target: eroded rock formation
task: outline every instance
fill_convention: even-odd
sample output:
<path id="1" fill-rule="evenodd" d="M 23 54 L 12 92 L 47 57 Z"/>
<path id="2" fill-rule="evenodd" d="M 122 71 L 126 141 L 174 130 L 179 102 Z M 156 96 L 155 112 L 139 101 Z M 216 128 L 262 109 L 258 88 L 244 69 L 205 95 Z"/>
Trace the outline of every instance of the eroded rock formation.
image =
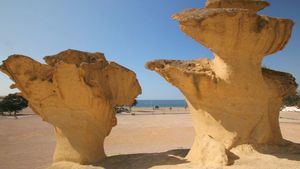
<path id="1" fill-rule="evenodd" d="M 26 56 L 18 55 L 13 55 L 3 62 L 1 67 L 1 71 L 8 75 L 15 83 L 12 87 L 16 87 L 21 91 L 21 95 L 28 100 L 31 108 L 46 121 L 55 127 L 56 139 L 57 143 L 54 155 L 54 162 L 65 161 L 69 161 L 84 164 L 92 164 L 98 162 L 105 157 L 103 145 L 104 140 L 111 130 L 117 123 L 114 110 L 114 106 L 121 105 L 131 105 L 136 97 L 141 93 L 141 89 L 137 80 L 135 73 L 121 66 L 114 62 L 107 61 L 102 53 L 90 53 L 73 50 L 67 50 L 53 56 L 48 56 L 44 58 L 47 64 L 42 64 Z"/>
<path id="2" fill-rule="evenodd" d="M 193 118 L 194 127 L 196 132 L 194 143 L 187 157 L 191 162 L 198 162 L 207 165 L 226 165 L 230 163 L 230 158 L 234 155 L 229 151 L 242 144 L 262 145 L 274 144 L 278 145 L 285 144 L 280 131 L 279 122 L 279 112 L 282 105 L 282 98 L 295 92 L 297 85 L 293 76 L 287 73 L 270 70 L 261 67 L 263 58 L 284 48 L 290 37 L 293 24 L 291 20 L 258 15 L 257 11 L 269 5 L 267 2 L 258 0 L 208 0 L 204 9 L 189 9 L 174 15 L 174 19 L 179 21 L 181 30 L 198 42 L 211 50 L 214 54 L 214 59 L 199 59 L 187 61 L 171 60 L 158 60 L 146 63 L 146 67 L 157 72 L 184 94 Z"/>

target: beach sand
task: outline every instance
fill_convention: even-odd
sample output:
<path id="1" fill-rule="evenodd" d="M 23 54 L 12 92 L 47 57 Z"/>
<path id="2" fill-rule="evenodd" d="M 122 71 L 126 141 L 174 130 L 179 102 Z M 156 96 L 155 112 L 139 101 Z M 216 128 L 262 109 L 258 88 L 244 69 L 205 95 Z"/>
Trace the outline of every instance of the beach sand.
<path id="1" fill-rule="evenodd" d="M 191 146 L 193 141 L 194 133 L 190 114 L 183 108 L 174 108 L 170 110 L 167 108 L 153 111 L 151 108 L 134 108 L 135 116 L 125 113 L 117 115 L 118 120 L 118 124 L 112 131 L 105 141 L 105 149 L 108 156 L 111 156 L 97 168 L 120 169 L 173 168 L 199 168 L 183 159 Z M 0 117 L 0 169 L 41 169 L 49 167 L 52 162 L 52 155 L 54 150 L 55 144 L 54 132 L 52 126 L 42 121 L 39 116 L 33 114 L 29 108 L 21 113 L 26 114 L 17 118 L 11 117 Z M 300 168 L 300 153 L 263 155 L 252 153 L 234 162 L 234 165 L 225 167 L 231 169 L 235 168 L 239 169 L 243 168 L 276 168 L 280 169 L 289 168 Z M 281 127 L 284 138 L 296 143 L 300 143 L 300 112 L 282 112 L 280 120 Z"/>

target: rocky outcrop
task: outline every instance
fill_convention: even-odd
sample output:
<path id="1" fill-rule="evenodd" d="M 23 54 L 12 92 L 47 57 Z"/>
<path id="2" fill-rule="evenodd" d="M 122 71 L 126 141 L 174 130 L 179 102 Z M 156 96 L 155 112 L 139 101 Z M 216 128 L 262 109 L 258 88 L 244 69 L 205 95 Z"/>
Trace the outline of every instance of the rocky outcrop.
<path id="1" fill-rule="evenodd" d="M 1 71 L 8 75 L 15 83 L 11 86 L 17 88 L 21 91 L 21 95 L 27 99 L 34 112 L 41 116 L 43 120 L 53 125 L 55 129 L 57 143 L 54 155 L 54 162 L 65 161 L 69 161 L 84 164 L 92 164 L 98 162 L 105 157 L 103 145 L 104 139 L 111 131 L 112 127 L 117 124 L 117 120 L 115 116 L 114 107 L 118 105 L 131 105 L 136 97 L 141 93 L 141 89 L 137 80 L 135 73 L 126 68 L 121 66 L 114 62 L 107 61 L 102 53 L 90 53 L 73 50 L 67 50 L 53 56 L 48 56 L 44 58 L 47 64 L 42 64 L 26 56 L 18 55 L 13 55 L 3 62 L 1 67 Z"/>
<path id="2" fill-rule="evenodd" d="M 283 139 L 281 134 L 278 120 L 280 108 L 282 104 L 282 98 L 295 92 L 297 85 L 293 76 L 287 73 L 270 70 L 261 67 L 263 58 L 284 48 L 290 37 L 293 24 L 291 20 L 258 15 L 256 11 L 268 6 L 267 2 L 255 0 L 208 0 L 204 9 L 192 9 L 186 10 L 173 16 L 174 19 L 179 21 L 181 30 L 212 51 L 214 55 L 214 59 L 198 59 L 189 61 L 167 60 L 158 60 L 146 63 L 146 67 L 157 72 L 184 94 L 192 114 L 196 136 L 192 147 L 187 157 L 191 161 L 211 165 L 226 165 L 230 163 L 232 155 L 230 150 L 242 144 L 251 144 L 255 145 L 274 144 L 281 145 L 287 143 Z"/>

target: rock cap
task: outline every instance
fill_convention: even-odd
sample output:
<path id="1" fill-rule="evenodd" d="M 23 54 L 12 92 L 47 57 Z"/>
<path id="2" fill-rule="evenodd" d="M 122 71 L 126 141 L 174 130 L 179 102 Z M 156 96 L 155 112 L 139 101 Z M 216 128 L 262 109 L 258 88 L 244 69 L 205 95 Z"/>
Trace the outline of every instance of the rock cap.
<path id="1" fill-rule="evenodd" d="M 246 9 L 254 11 L 258 11 L 261 10 L 270 5 L 267 1 L 259 0 L 207 0 L 205 7 L 206 8 L 237 8 Z"/>

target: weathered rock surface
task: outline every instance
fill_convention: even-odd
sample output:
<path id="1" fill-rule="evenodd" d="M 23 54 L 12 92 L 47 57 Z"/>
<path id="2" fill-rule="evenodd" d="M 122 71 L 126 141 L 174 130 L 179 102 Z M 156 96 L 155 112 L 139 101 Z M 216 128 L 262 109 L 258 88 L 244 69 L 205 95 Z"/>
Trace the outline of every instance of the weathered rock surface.
<path id="1" fill-rule="evenodd" d="M 205 5 L 206 8 L 238 8 L 247 9 L 255 11 L 257 11 L 261 10 L 266 7 L 269 6 L 269 3 L 265 1 L 259 0 L 207 0 L 206 4 Z"/>
<path id="2" fill-rule="evenodd" d="M 121 66 L 114 62 L 107 61 L 102 53 L 90 53 L 73 50 L 67 50 L 53 56 L 48 56 L 44 58 L 47 64 L 42 64 L 26 56 L 18 55 L 13 55 L 3 62 L 1 67 L 1 71 L 8 75 L 15 83 L 12 87 L 16 87 L 21 91 L 21 95 L 28 100 L 31 108 L 46 121 L 55 127 L 56 139 L 57 143 L 54 155 L 54 162 L 67 161 L 83 164 L 94 164 L 104 158 L 105 154 L 103 146 L 104 139 L 110 132 L 113 126 L 117 125 L 117 120 L 115 116 L 114 107 L 118 105 L 131 105 L 136 97 L 141 93 L 141 89 L 137 80 L 135 73 Z"/>
<path id="3" fill-rule="evenodd" d="M 258 15 L 256 11 L 268 5 L 266 2 L 246 0 L 208 0 L 205 9 L 194 9 L 186 10 L 172 17 L 179 21 L 181 30 L 209 49 L 214 53 L 214 59 L 198 59 L 189 61 L 167 60 L 158 60 L 146 63 L 146 67 L 157 72 L 173 85 L 180 89 L 185 97 L 192 115 L 196 134 L 193 147 L 187 157 L 190 161 L 212 166 L 219 166 L 230 164 L 231 150 L 241 144 L 264 145 L 272 144 L 281 145 L 288 144 L 282 137 L 278 120 L 283 97 L 295 92 L 297 85 L 293 76 L 289 74 L 262 68 L 261 63 L 265 56 L 276 52 L 284 48 L 290 37 L 293 24 L 291 20 Z"/>

